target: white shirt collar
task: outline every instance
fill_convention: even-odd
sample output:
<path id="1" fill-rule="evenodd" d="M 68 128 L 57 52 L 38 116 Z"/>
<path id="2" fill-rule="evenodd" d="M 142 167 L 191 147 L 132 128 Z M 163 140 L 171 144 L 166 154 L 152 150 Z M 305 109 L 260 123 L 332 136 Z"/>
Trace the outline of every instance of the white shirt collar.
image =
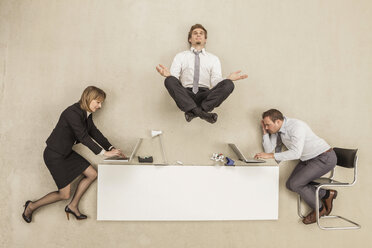
<path id="1" fill-rule="evenodd" d="M 279 131 L 279 132 L 284 133 L 286 133 L 286 124 L 287 120 L 285 116 L 281 127 Z"/>
<path id="2" fill-rule="evenodd" d="M 93 114 L 92 113 L 88 111 L 86 111 L 87 115 L 87 119 L 89 116 L 89 115 Z"/>
<path id="3" fill-rule="evenodd" d="M 205 55 L 206 55 L 206 52 L 204 47 L 201 51 L 202 54 Z M 191 47 L 190 50 L 192 52 L 197 51 L 194 47 Z"/>

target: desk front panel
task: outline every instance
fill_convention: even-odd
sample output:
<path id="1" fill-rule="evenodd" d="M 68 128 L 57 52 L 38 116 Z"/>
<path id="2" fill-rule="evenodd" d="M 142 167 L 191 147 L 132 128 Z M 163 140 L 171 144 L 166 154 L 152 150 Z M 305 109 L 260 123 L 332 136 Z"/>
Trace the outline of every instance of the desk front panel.
<path id="1" fill-rule="evenodd" d="M 278 192 L 279 170 L 277 166 L 246 166 L 242 167 L 210 166 L 183 166 L 126 165 L 98 165 L 98 175 L 97 220 L 155 221 L 164 221 L 221 220 L 278 220 Z"/>

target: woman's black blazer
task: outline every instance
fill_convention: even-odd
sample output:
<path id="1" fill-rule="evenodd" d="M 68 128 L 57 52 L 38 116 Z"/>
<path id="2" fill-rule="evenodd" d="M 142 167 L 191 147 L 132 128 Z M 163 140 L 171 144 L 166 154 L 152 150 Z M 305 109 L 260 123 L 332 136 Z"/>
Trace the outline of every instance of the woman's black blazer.
<path id="1" fill-rule="evenodd" d="M 61 154 L 65 156 L 69 154 L 72 150 L 72 146 L 76 143 L 80 143 L 80 142 L 86 146 L 96 154 L 100 153 L 102 149 L 100 146 L 107 150 L 111 147 L 110 143 L 96 127 L 93 122 L 91 113 L 87 119 L 87 112 L 80 108 L 80 103 L 75 103 L 63 111 L 56 126 L 49 137 L 46 142 L 48 147 L 56 152 Z M 99 145 L 96 144 L 92 139 L 93 138 Z"/>

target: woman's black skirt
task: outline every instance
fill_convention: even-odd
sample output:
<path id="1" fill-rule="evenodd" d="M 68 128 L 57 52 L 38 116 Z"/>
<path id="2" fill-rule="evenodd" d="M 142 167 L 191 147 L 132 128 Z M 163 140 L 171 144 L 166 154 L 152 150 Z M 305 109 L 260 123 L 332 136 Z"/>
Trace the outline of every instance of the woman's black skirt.
<path id="1" fill-rule="evenodd" d="M 68 156 L 64 156 L 54 151 L 47 147 L 46 147 L 44 151 L 44 159 L 45 163 L 49 170 L 58 188 L 61 189 L 65 187 L 69 184 L 76 178 L 80 175 L 89 167 L 90 163 L 80 155 L 73 150 Z"/>

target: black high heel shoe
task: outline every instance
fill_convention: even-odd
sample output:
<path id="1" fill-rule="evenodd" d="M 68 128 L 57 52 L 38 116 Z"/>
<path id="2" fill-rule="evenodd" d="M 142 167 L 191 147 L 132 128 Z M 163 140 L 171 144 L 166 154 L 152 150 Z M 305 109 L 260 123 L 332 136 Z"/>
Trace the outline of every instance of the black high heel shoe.
<path id="1" fill-rule="evenodd" d="M 25 212 L 29 204 L 30 203 L 33 201 L 30 200 L 26 201 L 26 202 L 24 206 L 24 211 L 22 215 L 23 219 L 28 223 L 30 223 L 32 220 L 32 213 L 28 218 L 25 214 Z"/>
<path id="2" fill-rule="evenodd" d="M 66 216 L 67 214 L 67 218 L 69 221 L 69 215 L 70 213 L 74 215 L 77 220 L 80 220 L 87 219 L 87 216 L 83 214 L 80 214 L 78 217 L 70 208 L 69 210 L 68 204 L 65 208 Z"/>

